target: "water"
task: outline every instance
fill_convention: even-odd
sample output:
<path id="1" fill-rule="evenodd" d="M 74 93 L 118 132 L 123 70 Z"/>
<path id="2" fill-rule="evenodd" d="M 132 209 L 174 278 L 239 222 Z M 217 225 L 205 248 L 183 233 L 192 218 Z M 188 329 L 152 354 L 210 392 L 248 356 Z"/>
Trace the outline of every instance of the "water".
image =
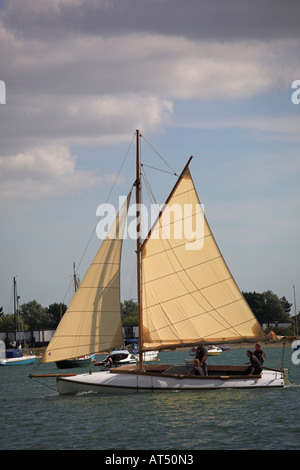
<path id="1" fill-rule="evenodd" d="M 300 448 L 300 413 L 299 408 L 300 386 L 300 365 L 292 364 L 292 349 L 286 348 L 284 366 L 289 369 L 292 386 L 284 389 L 226 390 L 194 392 L 174 392 L 102 396 L 94 394 L 87 394 L 76 396 L 61 396 L 53 389 L 47 388 L 28 378 L 28 374 L 32 372 L 32 366 L 0 367 L 1 420 L 0 449 L 65 450 L 188 450 L 267 449 L 291 450 Z M 217 357 L 209 357 L 209 363 L 230 364 L 243 364 L 247 361 L 246 350 L 232 350 Z M 162 363 L 181 363 L 188 355 L 187 351 L 161 352 L 159 356 Z M 267 359 L 266 366 L 280 368 L 282 348 L 267 349 Z M 54 364 L 40 366 L 39 373 L 60 373 Z M 55 379 L 46 379 L 47 384 L 55 388 Z M 85 369 L 78 369 L 77 373 L 82 373 Z"/>

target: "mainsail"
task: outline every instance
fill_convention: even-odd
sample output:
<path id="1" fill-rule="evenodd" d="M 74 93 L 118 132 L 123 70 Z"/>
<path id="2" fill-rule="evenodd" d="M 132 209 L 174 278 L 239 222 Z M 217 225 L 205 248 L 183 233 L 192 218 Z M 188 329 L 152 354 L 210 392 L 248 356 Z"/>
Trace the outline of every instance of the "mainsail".
<path id="1" fill-rule="evenodd" d="M 172 192 L 164 208 L 142 248 L 142 317 L 143 321 L 142 338 L 142 350 L 178 347 L 203 343 L 213 343 L 249 341 L 264 337 L 264 333 L 235 282 L 217 245 L 203 212 L 187 165 Z"/>
<path id="2" fill-rule="evenodd" d="M 120 302 L 120 267 L 123 236 L 131 193 L 130 193 L 124 203 L 115 221 L 101 245 L 93 261 L 83 279 L 46 350 L 42 360 L 43 363 L 53 362 L 120 347 L 123 343 Z"/>

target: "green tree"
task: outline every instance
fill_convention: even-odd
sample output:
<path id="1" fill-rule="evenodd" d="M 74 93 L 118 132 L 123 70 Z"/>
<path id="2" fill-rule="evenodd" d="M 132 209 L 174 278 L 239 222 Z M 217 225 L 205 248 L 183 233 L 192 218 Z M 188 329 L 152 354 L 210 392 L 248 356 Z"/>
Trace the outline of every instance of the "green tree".
<path id="1" fill-rule="evenodd" d="M 131 299 L 132 300 L 125 300 L 123 304 L 122 302 L 121 304 L 122 322 L 123 326 L 134 326 L 138 325 L 138 306 L 136 302 Z"/>
<path id="2" fill-rule="evenodd" d="M 25 322 L 30 330 L 52 328 L 52 315 L 50 315 L 44 307 L 35 300 L 29 302 L 20 306 L 21 314 Z"/>
<path id="3" fill-rule="evenodd" d="M 261 293 L 251 292 L 243 292 L 244 296 L 257 319 L 261 324 L 265 323 L 282 322 L 286 322 L 290 321 L 289 313 L 291 306 L 284 297 L 281 299 L 275 294 L 270 290 Z"/>
<path id="4" fill-rule="evenodd" d="M 49 315 L 50 315 L 52 320 L 51 323 L 52 324 L 51 328 L 56 328 L 58 325 L 62 317 L 66 311 L 67 310 L 67 306 L 64 304 L 54 303 L 50 305 L 49 306 L 46 310 Z"/>
<path id="5" fill-rule="evenodd" d="M 293 304 L 289 303 L 285 297 L 283 297 L 280 299 L 284 307 L 285 312 L 288 318 L 290 315 L 291 308 Z"/>
<path id="6" fill-rule="evenodd" d="M 264 301 L 263 294 L 255 292 L 243 292 L 243 294 L 252 311 L 260 323 L 263 323 L 264 319 Z"/>
<path id="7" fill-rule="evenodd" d="M 5 315 L 4 314 L 0 316 L 0 332 L 5 333 L 3 332 L 7 333 L 11 331 L 15 331 L 16 329 L 15 318 L 13 314 L 10 313 Z"/>

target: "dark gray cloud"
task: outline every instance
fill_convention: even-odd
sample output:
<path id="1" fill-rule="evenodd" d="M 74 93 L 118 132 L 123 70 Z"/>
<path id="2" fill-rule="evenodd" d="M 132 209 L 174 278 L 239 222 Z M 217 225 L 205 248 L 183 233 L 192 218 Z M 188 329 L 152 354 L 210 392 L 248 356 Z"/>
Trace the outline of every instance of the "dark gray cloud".
<path id="1" fill-rule="evenodd" d="M 41 2 L 16 0 L 6 0 L 5 4 L 4 24 L 17 34 L 33 37 L 54 40 L 71 33 L 107 36 L 134 33 L 145 33 L 182 36 L 190 39 L 235 41 L 236 40 L 272 40 L 282 38 L 298 38 L 300 34 L 299 22 L 300 12 L 300 2 L 296 0 L 254 0 L 250 1 L 240 0 L 127 0 L 45 0 Z"/>
<path id="2" fill-rule="evenodd" d="M 7 104 L 1 108 L 1 156 L 15 155 L 28 149 L 51 144 L 53 140 L 61 145 L 90 145 L 122 139 L 137 127 L 155 129 L 174 117 L 174 101 L 195 100 L 236 100 L 259 95 L 277 87 L 288 87 L 299 69 L 297 36 L 299 32 L 297 12 L 300 7 L 300 2 L 288 1 L 289 9 L 282 1 L 272 0 L 237 1 L 227 0 L 102 0 L 7 0 L 0 7 L 0 51 L 1 79 L 7 84 Z"/>

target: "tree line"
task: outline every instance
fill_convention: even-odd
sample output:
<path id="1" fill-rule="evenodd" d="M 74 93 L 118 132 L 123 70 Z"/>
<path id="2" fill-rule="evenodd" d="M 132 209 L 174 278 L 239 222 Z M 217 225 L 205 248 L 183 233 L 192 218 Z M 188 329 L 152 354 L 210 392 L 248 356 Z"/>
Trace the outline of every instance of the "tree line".
<path id="1" fill-rule="evenodd" d="M 253 292 L 242 292 L 250 307 L 260 324 L 279 323 L 288 323 L 295 319 L 290 316 L 291 308 L 293 304 L 289 303 L 285 297 L 280 298 L 270 290 L 261 293 Z M 66 304 L 54 303 L 45 308 L 35 300 L 29 302 L 21 305 L 19 310 L 20 316 L 24 331 L 31 330 L 56 329 L 61 319 L 67 308 Z M 121 305 L 122 320 L 123 326 L 136 326 L 138 323 L 138 312 L 137 303 L 132 300 L 125 300 Z M 10 313 L 4 314 L 2 306 L 0 309 L 0 332 L 7 332 L 17 330 L 17 322 L 14 314 Z M 281 334 L 277 330 L 276 333 Z"/>

